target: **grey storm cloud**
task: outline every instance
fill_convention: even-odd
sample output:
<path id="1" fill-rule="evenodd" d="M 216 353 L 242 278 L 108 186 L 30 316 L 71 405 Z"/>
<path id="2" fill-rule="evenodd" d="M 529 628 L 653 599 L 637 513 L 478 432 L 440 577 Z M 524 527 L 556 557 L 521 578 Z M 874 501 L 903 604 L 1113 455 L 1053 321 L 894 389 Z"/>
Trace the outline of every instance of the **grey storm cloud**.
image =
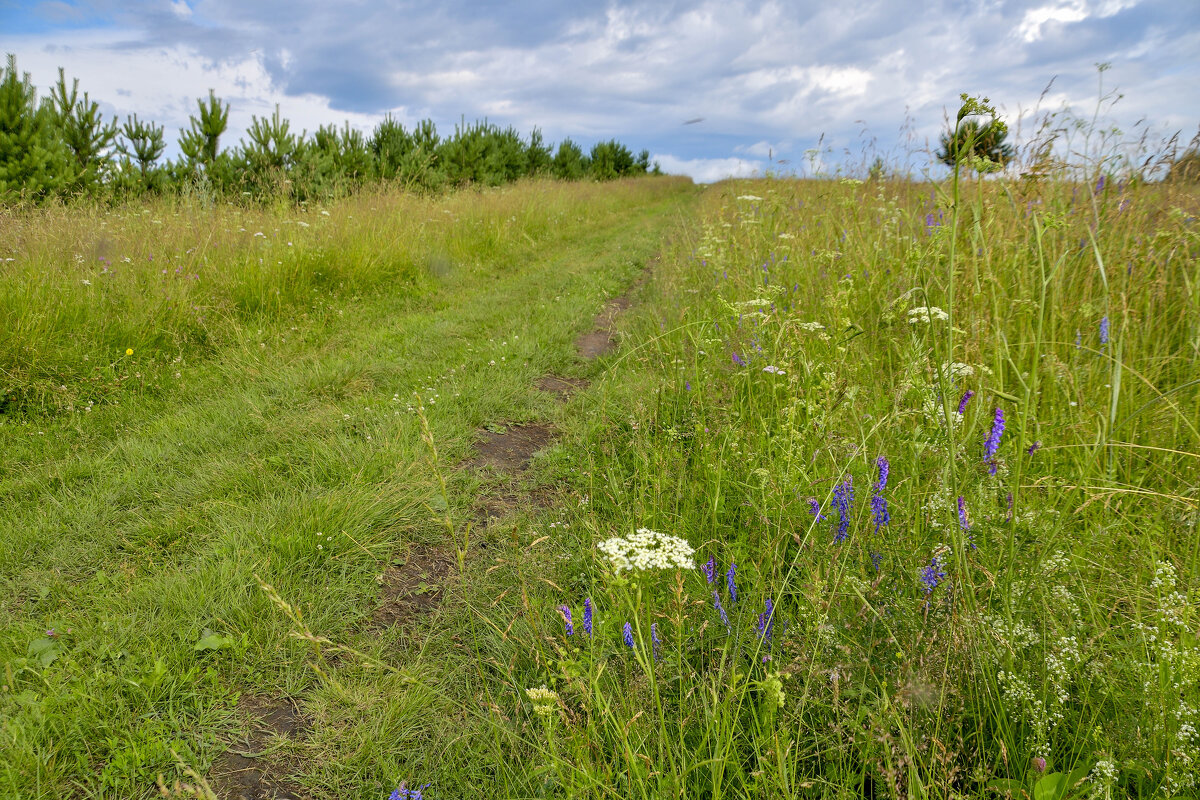
<path id="1" fill-rule="evenodd" d="M 1096 63 L 1113 62 L 1107 81 L 1126 92 L 1113 112 L 1125 127 L 1143 118 L 1165 127 L 1195 127 L 1200 103 L 1200 4 L 1173 0 L 973 0 L 802 2 L 617 2 L 576 7 L 547 1 L 502 4 L 453 0 L 438 4 L 353 0 L 349 2 L 208 0 L 137 2 L 44 3 L 43 14 L 105 20 L 114 32 L 108 46 L 114 58 L 183 48 L 217 68 L 256 59 L 269 80 L 258 90 L 265 101 L 323 97 L 334 122 L 338 113 L 377 117 L 388 111 L 431 117 L 441 126 L 483 117 L 526 130 L 540 125 L 549 137 L 591 140 L 612 136 L 682 160 L 744 158 L 761 164 L 763 151 L 795 158 L 822 138 L 835 154 L 874 142 L 884 153 L 934 140 L 962 91 L 989 96 L 1010 118 L 1033 107 L 1054 78 L 1045 102 L 1083 108 L 1096 100 Z"/>

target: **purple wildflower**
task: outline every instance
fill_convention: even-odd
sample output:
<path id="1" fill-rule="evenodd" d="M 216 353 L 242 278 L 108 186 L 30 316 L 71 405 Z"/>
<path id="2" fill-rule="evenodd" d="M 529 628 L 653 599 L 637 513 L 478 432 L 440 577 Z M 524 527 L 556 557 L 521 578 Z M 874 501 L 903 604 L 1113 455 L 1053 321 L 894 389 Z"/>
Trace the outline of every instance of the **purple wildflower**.
<path id="1" fill-rule="evenodd" d="M 591 599 L 587 598 L 584 602 L 583 628 L 589 637 L 593 634 L 593 612 Z"/>
<path id="2" fill-rule="evenodd" d="M 771 643 L 772 639 L 774 624 L 774 611 L 773 602 L 769 597 L 765 601 L 765 611 L 758 615 L 758 621 L 756 628 L 761 638 L 769 644 Z"/>
<path id="3" fill-rule="evenodd" d="M 967 390 L 963 395 L 958 405 L 958 413 L 961 417 L 963 415 L 970 401 L 976 393 L 972 390 Z"/>
<path id="4" fill-rule="evenodd" d="M 726 575 L 726 580 L 729 594 L 732 604 L 737 602 L 737 590 L 735 580 L 736 564 L 731 561 L 731 565 Z"/>
<path id="5" fill-rule="evenodd" d="M 834 540 L 837 544 L 848 538 L 849 516 L 849 511 L 854 499 L 852 476 L 847 476 L 846 480 L 836 486 L 833 493 L 833 503 L 839 514 L 838 530 Z"/>
<path id="6" fill-rule="evenodd" d="M 1005 419 L 1004 414 L 1001 408 L 997 407 L 995 411 L 993 426 L 988 438 L 985 443 L 984 458 L 985 462 L 989 464 L 989 474 L 995 475 L 997 469 L 997 465 L 995 461 L 995 455 L 998 449 L 1002 435 L 1005 429 Z"/>
<path id="7" fill-rule="evenodd" d="M 810 511 L 818 523 L 827 519 L 827 516 L 820 513 L 820 505 L 815 497 L 810 497 L 808 500 Z"/>
<path id="8" fill-rule="evenodd" d="M 724 625 L 729 629 L 729 620 L 726 612 L 720 600 L 718 592 L 714 591 L 713 593 L 714 603 L 714 608 L 718 613 L 721 620 Z"/>
<path id="9" fill-rule="evenodd" d="M 564 619 L 566 634 L 568 636 L 572 636 L 574 631 L 571 610 L 566 604 L 559 606 L 559 610 Z"/>
<path id="10" fill-rule="evenodd" d="M 431 784 L 426 784 L 418 788 L 408 789 L 406 783 L 402 782 L 398 788 L 392 792 L 389 796 L 388 800 L 423 800 L 423 791 L 428 788 Z"/>
<path id="11" fill-rule="evenodd" d="M 871 505 L 876 533 L 884 526 L 890 523 L 890 518 L 886 498 L 882 495 L 887 483 L 890 467 L 888 460 L 881 455 L 876 461 L 879 471 L 879 477 L 871 501 Z"/>
<path id="12" fill-rule="evenodd" d="M 702 565 L 702 569 L 706 577 L 707 583 L 712 584 L 715 578 L 716 562 L 713 556 L 709 561 Z"/>
<path id="13" fill-rule="evenodd" d="M 919 579 L 922 584 L 925 588 L 926 595 L 929 595 L 940 583 L 947 575 L 941 570 L 937 557 L 932 557 L 930 565 L 922 569 Z"/>
<path id="14" fill-rule="evenodd" d="M 1101 345 L 1106 345 L 1109 341 L 1110 324 L 1108 316 L 1103 316 L 1099 324 L 1099 337 Z"/>
<path id="15" fill-rule="evenodd" d="M 626 645 L 632 649 L 634 646 L 634 641 L 631 623 L 626 622 L 623 627 L 623 638 Z"/>
<path id="16" fill-rule="evenodd" d="M 870 552 L 870 558 L 875 572 L 878 572 L 883 558 L 883 554 L 878 552 Z"/>
<path id="17" fill-rule="evenodd" d="M 1027 454 L 1031 456 L 1039 449 L 1041 448 L 1041 441 L 1037 439 L 1027 450 Z"/>
<path id="18" fill-rule="evenodd" d="M 690 380 L 685 380 L 685 390 L 687 391 L 691 391 L 691 389 Z"/>
<path id="19" fill-rule="evenodd" d="M 960 525 L 964 532 L 970 532 L 970 527 L 967 510 L 964 497 L 960 496 L 957 499 L 958 517 Z"/>
<path id="20" fill-rule="evenodd" d="M 1106 181 L 1106 176 L 1101 175 L 1096 185 L 1095 192 L 1100 193 L 1104 189 Z"/>
<path id="21" fill-rule="evenodd" d="M 658 623 L 652 623 L 651 628 L 651 638 L 653 649 L 653 656 L 656 661 L 659 659 L 661 641 L 658 635 Z"/>
<path id="22" fill-rule="evenodd" d="M 735 365 L 740 366 L 746 366 L 746 364 L 735 350 L 732 353 L 732 361 Z"/>
<path id="23" fill-rule="evenodd" d="M 1075 341 L 1075 345 L 1076 349 L 1081 349 L 1082 339 L 1081 331 L 1077 329 L 1076 334 Z"/>

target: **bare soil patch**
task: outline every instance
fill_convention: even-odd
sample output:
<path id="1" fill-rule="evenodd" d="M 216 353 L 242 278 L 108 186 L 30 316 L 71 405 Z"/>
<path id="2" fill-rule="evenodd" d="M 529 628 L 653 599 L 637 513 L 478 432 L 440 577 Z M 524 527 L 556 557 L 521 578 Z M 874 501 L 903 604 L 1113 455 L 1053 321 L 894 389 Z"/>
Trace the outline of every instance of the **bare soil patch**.
<path id="1" fill-rule="evenodd" d="M 594 328 L 577 339 L 575 345 L 580 357 L 587 359 L 594 359 L 614 349 L 616 345 L 616 341 L 614 337 L 614 326 L 617 316 L 631 305 L 631 301 L 628 295 L 621 295 L 609 301 L 601 312 L 597 315 Z"/>
<path id="2" fill-rule="evenodd" d="M 553 394 L 561 401 L 568 399 L 577 392 L 587 388 L 591 384 L 588 380 L 580 378 L 567 378 L 554 375 L 546 375 L 541 378 L 536 385 L 538 389 L 544 392 Z"/>
<path id="3" fill-rule="evenodd" d="M 457 563 L 453 551 L 447 548 L 418 546 L 397 557 L 380 579 L 381 585 L 380 605 L 373 614 L 373 623 L 378 628 L 410 625 L 419 618 L 432 612 L 442 600 Z"/>
<path id="4" fill-rule="evenodd" d="M 468 465 L 475 468 L 490 467 L 502 472 L 515 473 L 525 468 L 535 453 L 550 443 L 553 437 L 552 428 L 547 424 L 534 423 L 517 426 L 513 425 L 497 430 L 482 431 L 477 446 L 478 455 L 469 461 Z"/>
<path id="5" fill-rule="evenodd" d="M 304 790 L 287 779 L 288 768 L 284 760 L 274 755 L 282 739 L 294 739 L 304 735 L 312 724 L 300 713 L 292 699 L 242 695 L 238 701 L 237 714 L 246 721 L 249 732 L 243 739 L 235 742 L 215 760 L 210 771 L 211 783 L 216 795 L 223 800 L 306 800 L 309 796 Z"/>

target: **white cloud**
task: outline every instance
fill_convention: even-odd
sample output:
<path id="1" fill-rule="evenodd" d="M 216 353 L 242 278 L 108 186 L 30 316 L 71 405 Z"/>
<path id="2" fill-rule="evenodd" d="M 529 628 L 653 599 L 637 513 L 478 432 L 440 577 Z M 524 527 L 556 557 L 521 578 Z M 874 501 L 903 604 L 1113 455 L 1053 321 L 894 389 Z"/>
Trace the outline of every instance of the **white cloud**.
<path id="1" fill-rule="evenodd" d="M 733 177 L 752 177 L 763 173 L 763 163 L 739 158 L 706 158 L 684 159 L 668 154 L 656 154 L 651 158 L 658 163 L 663 172 L 673 175 L 685 175 L 700 183 L 709 183 Z"/>

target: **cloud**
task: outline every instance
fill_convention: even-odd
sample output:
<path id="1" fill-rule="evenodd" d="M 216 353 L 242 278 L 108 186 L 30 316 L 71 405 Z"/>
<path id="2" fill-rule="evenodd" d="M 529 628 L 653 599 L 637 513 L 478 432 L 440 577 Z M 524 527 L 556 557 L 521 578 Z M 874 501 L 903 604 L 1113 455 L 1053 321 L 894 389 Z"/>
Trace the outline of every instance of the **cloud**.
<path id="1" fill-rule="evenodd" d="M 687 175 L 699 183 L 709 183 L 729 178 L 744 178 L 763 174 L 764 166 L 762 162 L 738 158 L 696 159 L 684 159 L 668 154 L 656 154 L 651 157 L 667 175 Z"/>

